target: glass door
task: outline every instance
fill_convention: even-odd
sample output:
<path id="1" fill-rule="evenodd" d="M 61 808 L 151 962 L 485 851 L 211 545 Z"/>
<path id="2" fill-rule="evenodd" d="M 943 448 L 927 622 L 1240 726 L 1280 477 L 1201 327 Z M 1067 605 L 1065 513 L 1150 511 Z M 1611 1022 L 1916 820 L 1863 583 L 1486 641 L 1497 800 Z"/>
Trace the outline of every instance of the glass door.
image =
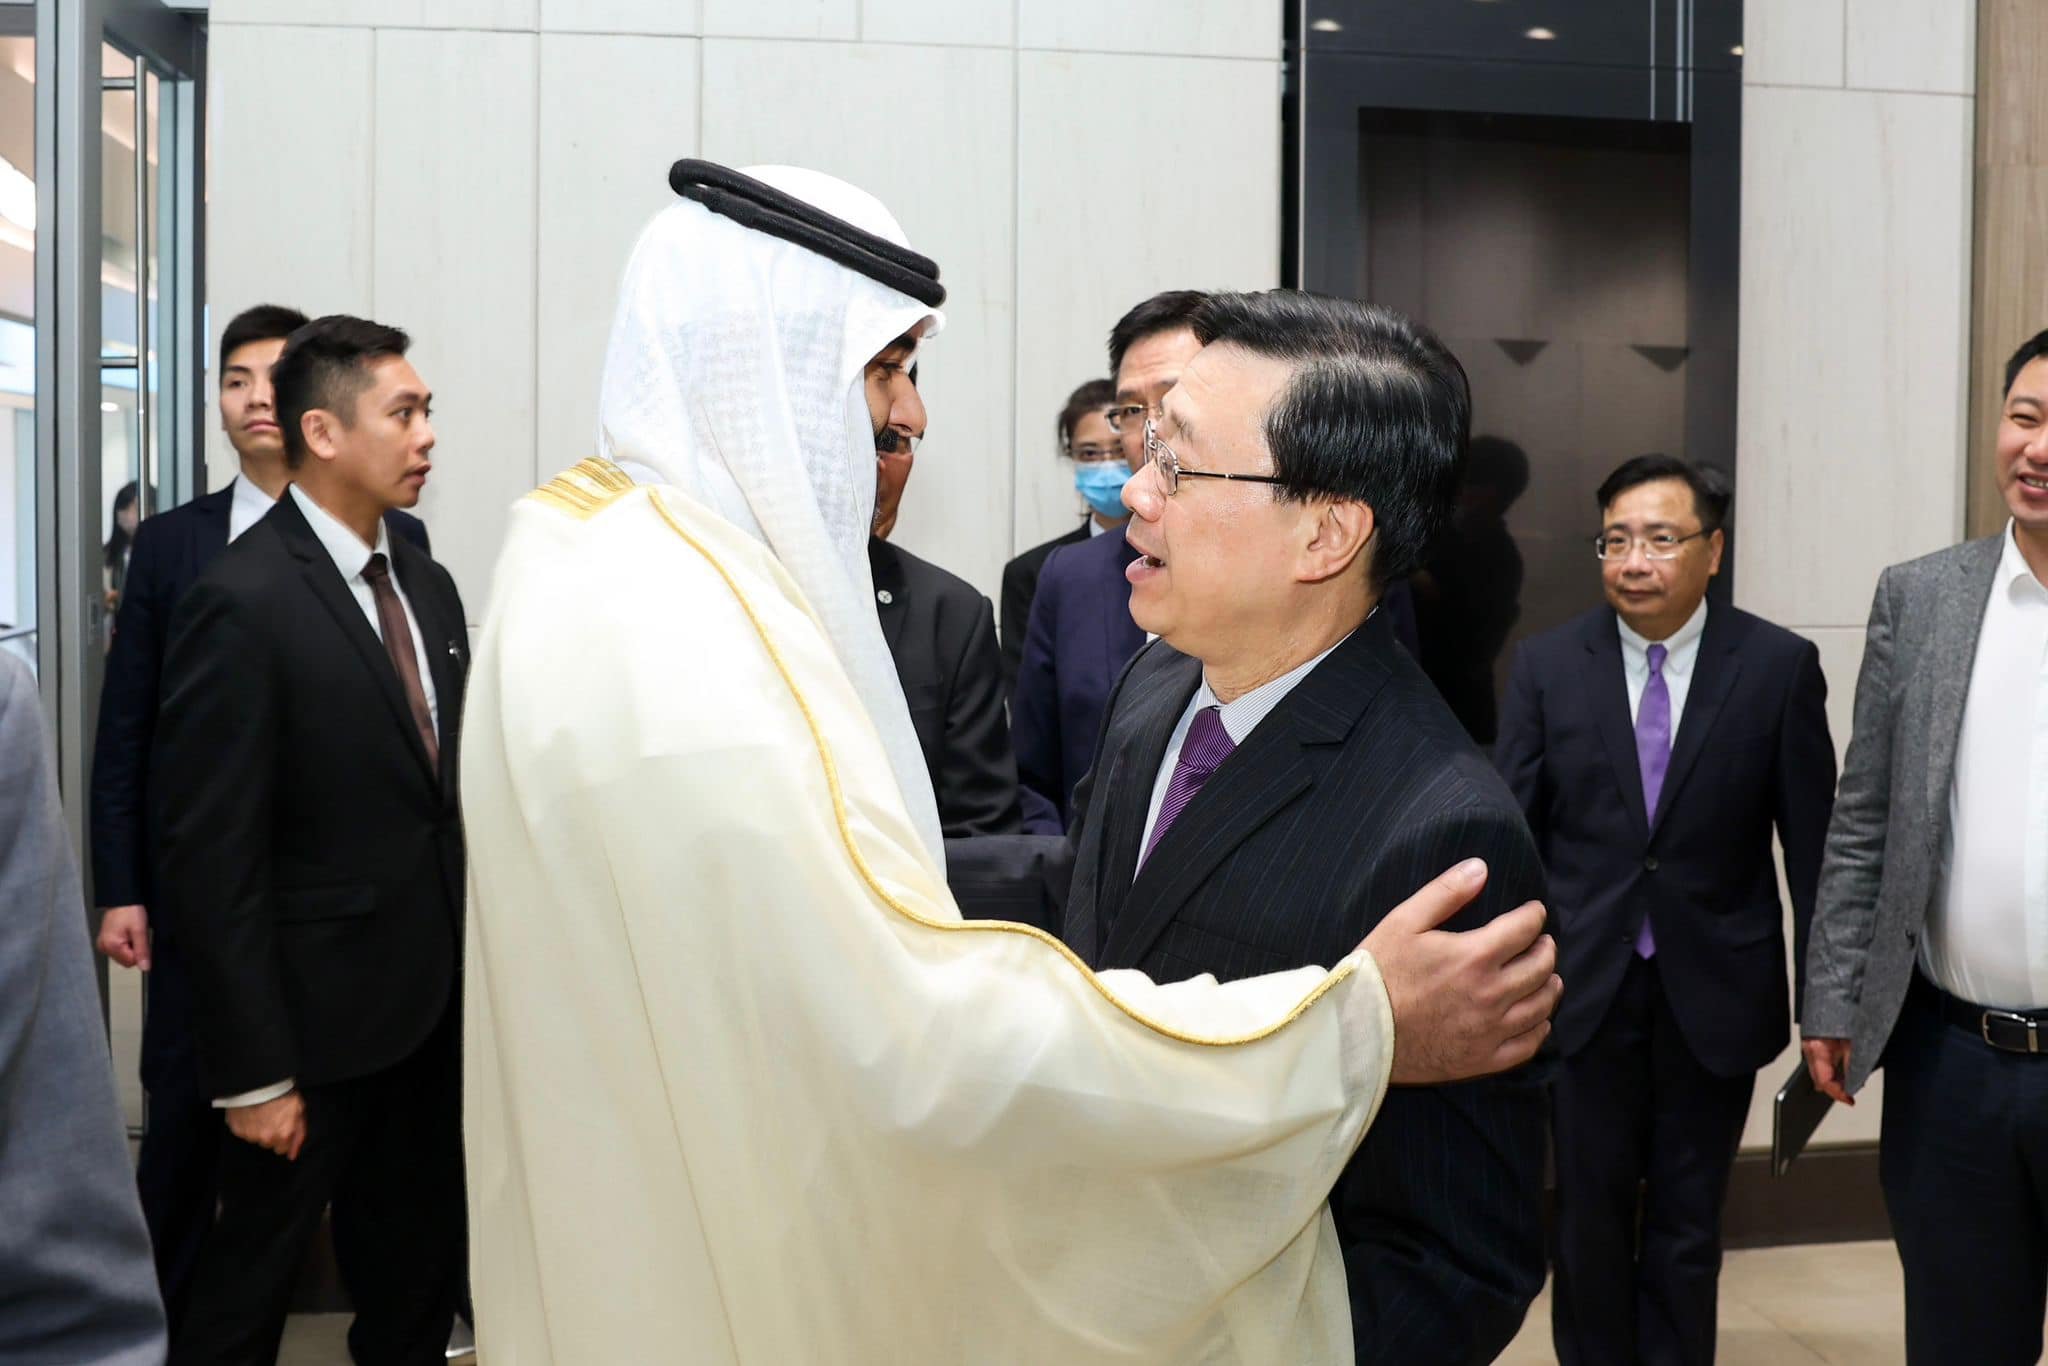
<path id="1" fill-rule="evenodd" d="M 35 350 L 37 213 L 36 106 L 36 47 L 32 12 L 26 6 L 0 7 L 0 650 L 38 665 L 38 472 L 36 456 Z"/>
<path id="2" fill-rule="evenodd" d="M 17 170 L 12 144 L 27 139 L 32 223 L 13 227 L 30 261 L 32 306 L 17 319 L 6 293 L 10 261 L 7 169 L 0 167 L 0 428 L 0 512 L 11 539 L 0 552 L 29 567 L 0 577 L 0 645 L 32 653 L 55 735 L 64 814 L 86 879 L 86 915 L 94 925 L 87 790 L 100 688 L 133 533 L 141 520 L 191 493 L 200 467 L 199 310 L 203 17 L 153 0 L 36 0 L 32 7 L 0 1 L 0 38 L 18 45 L 0 53 L 0 154 Z M 101 961 L 114 1059 L 131 1125 L 143 1122 L 136 1069 L 144 978 L 127 970 L 108 976 Z M 10 324 L 19 324 L 27 363 L 26 403 L 10 389 Z M 20 61 L 30 93 L 23 116 L 9 102 L 8 69 Z M 10 401 L 29 415 L 9 423 Z"/>

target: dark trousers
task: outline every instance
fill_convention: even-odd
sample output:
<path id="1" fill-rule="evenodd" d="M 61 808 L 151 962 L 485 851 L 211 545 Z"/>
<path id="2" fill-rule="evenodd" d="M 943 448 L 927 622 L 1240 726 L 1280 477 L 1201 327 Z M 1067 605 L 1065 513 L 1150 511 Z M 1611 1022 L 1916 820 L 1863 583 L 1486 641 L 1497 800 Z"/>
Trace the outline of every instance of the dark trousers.
<path id="1" fill-rule="evenodd" d="M 1688 1048 L 1662 989 L 1657 961 L 1632 958 L 1610 1010 L 1587 1045 L 1563 1063 L 1553 1090 L 1553 1131 L 1557 1182 L 1553 1298 L 1553 1341 L 1561 1366 L 1702 1366 L 1714 1360 L 1722 1210 L 1754 1083 L 1753 1073 L 1730 1079 L 1707 1071 Z"/>
<path id="2" fill-rule="evenodd" d="M 459 1009 L 453 1002 L 440 1025 L 422 1048 L 396 1066 L 365 1078 L 304 1089 L 308 1135 L 296 1163 L 227 1136 L 220 1171 L 221 1212 L 203 1248 L 171 1360 L 192 1366 L 275 1361 L 294 1284 L 324 1209 L 331 1203 L 333 1243 L 339 1270 L 356 1308 L 348 1345 L 358 1366 L 407 1366 L 443 1361 L 463 1272 L 463 1199 L 460 1122 Z"/>
<path id="3" fill-rule="evenodd" d="M 1884 1089 L 1880 1159 L 1881 1182 L 1904 1274 L 1908 1360 L 1914 1366 L 2033 1366 L 2042 1353 L 2044 1308 L 2048 1306 L 2048 1056 L 2003 1052 L 1940 1017 L 1932 988 L 1917 976 L 1883 1055 Z"/>
<path id="4" fill-rule="evenodd" d="M 189 978 L 174 945 L 159 937 L 153 947 L 153 967 L 146 979 L 146 998 L 141 1055 L 141 1078 L 148 1098 L 147 1121 L 137 1164 L 138 1194 L 153 1245 L 157 1276 L 171 1330 L 176 1331 L 200 1249 L 214 1214 L 223 1119 L 201 1087 L 192 1028 Z"/>

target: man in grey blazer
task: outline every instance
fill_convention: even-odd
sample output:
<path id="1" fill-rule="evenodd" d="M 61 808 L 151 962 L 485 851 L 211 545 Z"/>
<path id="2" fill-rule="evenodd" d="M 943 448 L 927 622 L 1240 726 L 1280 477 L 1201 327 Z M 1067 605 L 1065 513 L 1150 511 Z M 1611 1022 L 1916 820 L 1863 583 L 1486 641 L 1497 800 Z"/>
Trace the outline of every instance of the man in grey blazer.
<path id="1" fill-rule="evenodd" d="M 0 651 L 0 1362 L 142 1366 L 165 1359 L 164 1323 L 149 1243 L 126 1150 L 90 954 L 80 882 L 61 818 L 51 757 L 34 678 L 18 657 Z"/>
<path id="2" fill-rule="evenodd" d="M 1876 590 L 1856 697 L 1854 728 L 1831 824 L 1810 940 L 1802 1024 L 1805 1057 L 1816 1086 L 1846 1104 L 1880 1063 L 1886 1068 L 1880 1175 L 1904 1272 L 1909 1362 L 2028 1366 L 2040 1359 L 2048 1294 L 2048 331 L 2013 354 L 1995 452 L 1997 483 L 2013 517 L 2004 532 L 1885 570 Z"/>

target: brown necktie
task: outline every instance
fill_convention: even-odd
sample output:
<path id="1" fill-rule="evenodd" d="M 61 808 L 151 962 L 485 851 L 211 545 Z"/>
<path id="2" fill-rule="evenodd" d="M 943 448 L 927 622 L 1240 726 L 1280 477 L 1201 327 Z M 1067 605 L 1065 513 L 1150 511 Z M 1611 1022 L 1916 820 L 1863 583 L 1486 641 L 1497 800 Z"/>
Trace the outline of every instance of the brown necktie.
<path id="1" fill-rule="evenodd" d="M 405 693 L 431 765 L 438 771 L 438 742 L 418 667 L 413 640 L 405 609 L 392 583 L 386 557 L 379 553 L 372 555 L 361 573 L 371 587 L 385 647 Z"/>

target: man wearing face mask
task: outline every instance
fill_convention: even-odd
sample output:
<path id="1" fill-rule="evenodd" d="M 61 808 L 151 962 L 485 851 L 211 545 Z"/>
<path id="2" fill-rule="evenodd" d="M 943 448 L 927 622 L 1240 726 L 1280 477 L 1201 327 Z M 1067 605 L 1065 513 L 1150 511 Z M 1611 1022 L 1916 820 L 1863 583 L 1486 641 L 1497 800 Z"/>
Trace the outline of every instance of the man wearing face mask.
<path id="1" fill-rule="evenodd" d="M 1005 693 L 1014 693 L 1031 603 L 1046 560 L 1061 547 L 1081 544 L 1107 531 L 1121 530 L 1129 515 L 1121 502 L 1121 489 L 1130 476 L 1120 439 L 1109 423 L 1109 409 L 1115 401 L 1114 382 L 1104 378 L 1085 382 L 1069 394 L 1056 423 L 1059 457 L 1073 462 L 1074 485 L 1086 508 L 1081 524 L 1014 557 L 1004 568 L 1001 592 L 1001 633 Z"/>
<path id="2" fill-rule="evenodd" d="M 1129 613 L 1131 590 L 1124 573 L 1137 554 L 1119 533 L 1055 551 L 1048 558 L 1032 603 L 1012 705 L 1012 721 L 1026 827 L 1033 834 L 1060 834 L 1069 826 L 1073 790 L 1092 766 L 1107 701 L 1124 667 L 1146 638 Z M 1108 423 L 1120 438 L 1127 475 L 1143 467 L 1142 425 L 1177 381 L 1183 366 L 1199 349 L 1191 323 L 1206 296 L 1197 290 L 1163 292 L 1134 306 L 1112 327 L 1107 348 L 1115 387 Z"/>
<path id="3" fill-rule="evenodd" d="M 902 687 L 937 802 L 942 831 L 948 839 L 1022 832 L 1016 774 L 1005 713 L 992 605 L 970 583 L 889 542 L 927 418 L 912 371 L 908 381 L 882 391 L 883 424 L 874 436 L 877 458 L 876 508 L 868 553 L 878 615 Z M 884 351 L 875 364 L 884 378 L 905 366 L 915 339 L 905 338 Z"/>

